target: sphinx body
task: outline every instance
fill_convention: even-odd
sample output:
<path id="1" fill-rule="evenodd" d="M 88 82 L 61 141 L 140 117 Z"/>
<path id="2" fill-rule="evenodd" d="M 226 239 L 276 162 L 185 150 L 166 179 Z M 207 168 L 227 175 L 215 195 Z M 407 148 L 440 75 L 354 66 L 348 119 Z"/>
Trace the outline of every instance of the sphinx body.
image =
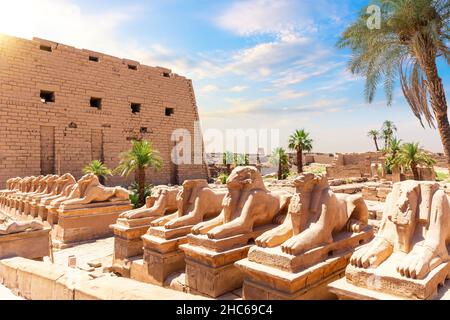
<path id="1" fill-rule="evenodd" d="M 423 279 L 434 269 L 442 263 L 450 260 L 447 246 L 450 242 L 450 203 L 449 198 L 443 190 L 439 190 L 439 184 L 431 182 L 406 181 L 394 184 L 392 192 L 388 195 L 381 225 L 378 235 L 372 242 L 356 251 L 351 258 L 350 263 L 354 266 L 362 268 L 376 268 L 385 261 L 395 252 L 407 254 L 405 258 L 396 266 L 396 270 L 403 276 L 414 279 Z"/>
<path id="2" fill-rule="evenodd" d="M 361 196 L 357 195 L 334 194 L 330 189 L 327 178 L 321 175 L 305 174 L 298 177 L 294 182 L 297 190 L 291 201 L 286 219 L 280 226 L 265 233 L 256 239 L 256 244 L 261 247 L 276 247 L 280 245 L 283 252 L 293 255 L 298 255 L 310 250 L 319 246 L 333 243 L 333 235 L 342 231 L 360 232 L 368 223 L 368 209 L 364 201 Z"/>
<path id="3" fill-rule="evenodd" d="M 227 181 L 228 192 L 223 201 L 220 215 L 209 221 L 203 222 L 193 227 L 192 232 L 195 234 L 207 234 L 208 238 L 215 239 L 222 239 L 231 236 L 251 232 L 256 227 L 271 224 L 277 215 L 288 207 L 291 196 L 289 192 L 271 192 L 266 189 L 261 175 L 257 169 L 253 167 L 237 167 L 231 173 Z"/>
<path id="4" fill-rule="evenodd" d="M 106 187 L 100 184 L 98 177 L 93 174 L 86 174 L 73 186 L 70 193 L 67 198 L 60 203 L 61 206 L 67 206 L 84 205 L 94 203 L 103 202 L 124 201 L 129 200 L 129 192 L 125 189 L 121 187 Z"/>
<path id="5" fill-rule="evenodd" d="M 196 180 L 186 180 L 183 184 L 182 189 L 177 193 L 176 200 L 178 210 L 172 215 L 162 217 L 152 222 L 152 226 L 163 226 L 167 229 L 173 229 L 196 224 L 210 218 L 215 217 L 221 212 L 222 206 L 222 202 L 226 194 L 226 190 L 214 190 L 209 187 L 207 181 L 203 179 Z"/>
<path id="6" fill-rule="evenodd" d="M 62 197 L 67 194 L 67 190 L 69 190 L 76 182 L 75 178 L 69 173 L 67 173 L 59 177 L 55 182 L 55 187 L 53 191 L 47 196 L 46 196 L 41 199 L 41 204 L 45 204 L 44 205 L 48 204 L 52 201 L 61 197 Z"/>
<path id="7" fill-rule="evenodd" d="M 172 213 L 178 209 L 177 199 L 177 195 L 179 191 L 178 187 L 161 186 L 157 186 L 152 189 L 151 195 L 146 199 L 146 205 L 141 208 L 124 212 L 118 217 L 129 219 L 138 219 L 150 217 L 158 217 L 163 216 L 167 213 Z"/>

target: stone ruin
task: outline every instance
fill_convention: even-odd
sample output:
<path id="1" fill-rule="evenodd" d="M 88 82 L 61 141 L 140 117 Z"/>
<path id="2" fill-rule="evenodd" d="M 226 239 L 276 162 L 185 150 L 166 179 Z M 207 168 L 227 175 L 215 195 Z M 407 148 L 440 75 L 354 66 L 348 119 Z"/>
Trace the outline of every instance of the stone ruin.
<path id="1" fill-rule="evenodd" d="M 436 183 L 430 182 L 407 181 L 394 184 L 393 191 L 389 195 L 387 199 L 381 227 L 376 237 L 368 244 L 358 249 L 352 256 L 343 279 L 337 281 L 331 285 L 331 290 L 342 298 L 373 299 L 432 299 L 437 297 L 439 287 L 450 277 L 450 261 L 448 244 L 450 243 L 450 198 Z"/>
<path id="2" fill-rule="evenodd" d="M 426 299 L 435 298 L 440 284 L 444 283 L 449 275 L 450 208 L 449 189 L 432 182 L 407 181 L 394 184 L 390 192 L 387 184 L 382 196 L 376 195 L 378 201 L 387 193 L 386 204 L 378 230 L 369 223 L 370 210 L 364 198 L 364 192 L 355 194 L 336 193 L 325 176 L 318 174 L 303 174 L 292 181 L 293 188 L 267 188 L 258 170 L 253 167 L 236 167 L 229 177 L 225 186 L 211 186 L 204 180 L 187 180 L 179 187 L 160 186 L 154 187 L 143 208 L 131 209 L 127 191 L 119 187 L 109 188 L 100 185 L 95 176 L 87 175 L 76 182 L 70 175 L 15 178 L 8 180 L 6 190 L 0 190 L 0 242 L 9 244 L 0 248 L 0 258 L 16 255 L 38 260 L 51 253 L 51 240 L 62 247 L 80 242 L 77 232 L 91 239 L 107 230 L 114 235 L 114 252 L 111 271 L 124 277 L 199 296 L 217 298 L 242 288 L 242 298 L 248 300 L 284 299 L 289 300 L 352 298 L 383 299 L 387 298 Z M 53 217 L 53 239 L 50 239 L 49 217 Z M 79 231 L 92 226 L 96 231 Z M 5 253 L 6 246 L 15 252 Z M 94 223 L 101 220 L 103 226 Z"/>
<path id="3" fill-rule="evenodd" d="M 0 211 L 13 222 L 12 226 L 5 227 L 5 234 L 9 230 L 30 230 L 25 226 L 41 226 L 43 221 L 53 228 L 53 246 L 64 247 L 72 244 L 103 237 L 113 234 L 108 225 L 115 222 L 121 213 L 131 208 L 128 191 L 120 187 L 106 187 L 100 184 L 98 178 L 92 174 L 87 174 L 76 182 L 71 174 L 65 174 L 61 176 L 52 175 L 11 179 L 7 181 L 8 189 L 0 191 Z M 47 232 L 47 242 L 50 228 L 41 228 Z"/>

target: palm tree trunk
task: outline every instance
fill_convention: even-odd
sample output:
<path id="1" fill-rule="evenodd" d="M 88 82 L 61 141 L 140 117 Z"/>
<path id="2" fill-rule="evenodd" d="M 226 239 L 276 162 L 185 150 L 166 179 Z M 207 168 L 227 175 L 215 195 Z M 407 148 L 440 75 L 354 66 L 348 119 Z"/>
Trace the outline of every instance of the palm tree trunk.
<path id="1" fill-rule="evenodd" d="M 413 162 L 410 167 L 411 167 L 412 173 L 413 171 L 414 180 L 419 181 L 420 179 L 418 170 L 417 165 L 417 164 Z"/>
<path id="2" fill-rule="evenodd" d="M 375 145 L 377 153 L 379 150 L 380 152 L 378 144 L 377 139 L 376 137 L 373 138 Z"/>
<path id="3" fill-rule="evenodd" d="M 302 159 L 303 154 L 302 149 L 298 149 L 297 152 L 297 171 L 299 174 L 303 173 L 303 157 Z"/>
<path id="4" fill-rule="evenodd" d="M 282 178 L 282 165 L 281 161 L 279 161 L 278 166 L 278 180 L 282 180 L 283 176 Z"/>
<path id="5" fill-rule="evenodd" d="M 139 204 L 142 205 L 145 203 L 145 179 L 146 181 L 145 172 L 145 168 L 140 167 L 137 169 L 137 173 L 138 177 L 137 177 L 139 197 Z"/>
<path id="6" fill-rule="evenodd" d="M 426 49 L 425 52 L 418 52 L 416 53 L 419 64 L 426 74 L 427 80 L 427 86 L 430 96 L 430 101 L 435 117 L 446 157 L 447 157 L 447 166 L 450 171 L 450 126 L 447 113 L 447 105 L 445 92 L 442 80 L 439 75 L 436 63 L 436 48 L 432 45 L 427 46 L 426 39 L 424 40 Z"/>

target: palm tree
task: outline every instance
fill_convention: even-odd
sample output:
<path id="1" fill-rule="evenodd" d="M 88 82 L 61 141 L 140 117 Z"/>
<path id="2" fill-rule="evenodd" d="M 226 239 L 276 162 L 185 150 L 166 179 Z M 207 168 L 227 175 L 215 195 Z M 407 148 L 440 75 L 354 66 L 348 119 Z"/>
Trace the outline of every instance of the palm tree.
<path id="1" fill-rule="evenodd" d="M 145 140 L 136 140 L 132 141 L 132 148 L 129 150 L 120 154 L 121 161 L 115 170 L 123 176 L 127 176 L 133 172 L 136 174 L 136 181 L 138 185 L 139 197 L 139 202 L 142 206 L 145 202 L 145 188 L 146 174 L 145 172 L 146 168 L 152 168 L 159 172 L 163 164 L 163 161 L 158 151 L 155 150 L 150 142 Z"/>
<path id="2" fill-rule="evenodd" d="M 381 28 L 368 28 L 367 23 L 369 16 L 364 10 L 359 17 L 343 34 L 337 45 L 342 48 L 351 48 L 353 56 L 350 62 L 350 69 L 352 73 L 364 76 L 366 80 L 365 94 L 368 101 L 373 102 L 378 84 L 383 83 L 386 93 L 388 104 L 392 104 L 395 80 L 399 78 L 403 93 L 414 114 L 424 127 L 423 118 L 432 129 L 437 124 L 446 156 L 449 169 L 450 169 L 450 126 L 447 111 L 446 97 L 442 80 L 437 67 L 437 59 L 442 56 L 448 65 L 450 61 L 450 50 L 448 46 L 450 35 L 449 21 L 450 17 L 450 4 L 448 0 L 380 0 L 382 17 Z"/>
<path id="3" fill-rule="evenodd" d="M 369 138 L 372 138 L 376 148 L 377 153 L 379 151 L 380 151 L 378 144 L 378 140 L 380 136 L 380 134 L 378 130 L 370 130 L 367 134 Z"/>
<path id="4" fill-rule="evenodd" d="M 410 168 L 414 176 L 414 180 L 420 180 L 418 169 L 418 165 L 422 165 L 431 166 L 435 164 L 435 160 L 434 160 L 426 153 L 420 148 L 419 143 L 405 143 L 401 148 L 395 160 L 395 164 L 403 167 Z"/>
<path id="5" fill-rule="evenodd" d="M 279 147 L 274 149 L 271 156 L 270 157 L 270 163 L 278 168 L 278 180 L 282 180 L 285 176 L 286 169 L 288 166 L 288 156 L 286 152 L 283 148 Z"/>
<path id="6" fill-rule="evenodd" d="M 223 165 L 226 165 L 227 169 L 227 173 L 228 175 L 231 174 L 231 167 L 234 162 L 234 155 L 232 152 L 226 151 L 223 153 L 223 157 L 222 159 Z"/>
<path id="7" fill-rule="evenodd" d="M 308 133 L 303 129 L 297 130 L 290 136 L 289 141 L 289 146 L 288 144 L 289 149 L 297 151 L 297 171 L 299 174 L 303 172 L 303 151 L 311 152 L 313 140 L 309 137 L 309 133 Z"/>
<path id="8" fill-rule="evenodd" d="M 249 159 L 249 155 L 247 154 L 236 154 L 235 157 L 234 161 L 234 165 L 238 166 L 242 166 L 249 165 L 250 163 Z"/>
<path id="9" fill-rule="evenodd" d="M 391 173 L 393 169 L 393 168 L 396 164 L 396 159 L 399 152 L 400 152 L 402 139 L 392 138 L 389 143 L 389 149 L 385 151 L 387 155 L 386 158 L 386 167 L 388 172 Z"/>
<path id="10" fill-rule="evenodd" d="M 83 173 L 86 174 L 92 173 L 98 177 L 101 184 L 105 184 L 105 180 L 107 176 L 111 176 L 112 175 L 112 171 L 105 165 L 99 160 L 94 160 L 89 163 L 89 164 L 85 166 L 82 170 Z"/>
<path id="11" fill-rule="evenodd" d="M 388 153 L 395 159 L 397 155 L 401 148 L 401 144 L 402 140 L 400 139 L 394 138 L 390 140 L 389 144 L 389 148 Z"/>
<path id="12" fill-rule="evenodd" d="M 393 122 L 388 120 L 385 120 L 381 129 L 382 134 L 382 138 L 384 138 L 385 144 L 385 150 L 389 150 L 390 146 L 390 142 L 394 139 L 394 132 L 397 132 L 397 128 Z"/>

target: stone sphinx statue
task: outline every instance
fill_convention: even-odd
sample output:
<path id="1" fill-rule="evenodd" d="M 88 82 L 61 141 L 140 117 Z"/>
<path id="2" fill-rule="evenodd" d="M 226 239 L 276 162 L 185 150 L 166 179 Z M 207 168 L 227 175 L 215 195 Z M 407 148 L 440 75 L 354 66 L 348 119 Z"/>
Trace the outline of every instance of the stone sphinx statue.
<path id="1" fill-rule="evenodd" d="M 310 250 L 319 246 L 334 243 L 333 235 L 342 231 L 360 232 L 368 223 L 368 209 L 361 195 L 335 194 L 330 188 L 326 176 L 310 174 L 304 174 L 295 179 L 294 184 L 296 188 L 296 192 L 291 200 L 287 217 L 280 226 L 265 233 L 256 239 L 256 244 L 261 247 L 275 247 L 280 245 L 283 252 L 293 255 L 298 255 Z"/>
<path id="2" fill-rule="evenodd" d="M 223 208 L 219 216 L 211 220 L 200 223 L 192 228 L 192 233 L 195 235 L 205 234 L 211 239 L 223 239 L 234 235 L 252 232 L 255 227 L 271 224 L 277 215 L 288 207 L 291 194 L 283 191 L 277 192 L 270 192 L 265 186 L 261 175 L 255 167 L 238 167 L 233 170 L 227 181 L 228 192 L 224 199 L 222 204 Z"/>
<path id="3" fill-rule="evenodd" d="M 42 198 L 38 204 L 38 215 L 43 219 L 47 219 L 48 210 L 47 206 L 51 204 L 54 200 L 56 204 L 59 199 L 61 202 L 67 199 L 66 197 L 70 194 L 72 187 L 76 184 L 76 180 L 70 173 L 66 173 L 57 179 L 56 181 L 54 190 L 47 196 Z"/>
<path id="4" fill-rule="evenodd" d="M 376 269 L 395 253 L 404 254 L 403 258 L 395 262 L 395 269 L 403 277 L 415 279 L 423 279 L 433 270 L 443 263 L 450 261 L 447 245 L 450 243 L 450 201 L 444 190 L 439 190 L 439 184 L 432 182 L 404 181 L 394 184 L 392 192 L 388 195 L 381 225 L 379 232 L 374 240 L 354 253 L 350 261 L 352 266 L 364 269 Z"/>
<path id="5" fill-rule="evenodd" d="M 31 215 L 36 218 L 38 212 L 36 211 L 37 205 L 41 200 L 41 199 L 54 194 L 57 188 L 56 182 L 59 178 L 59 175 L 51 175 L 46 179 L 42 179 L 45 180 L 45 188 L 42 192 L 32 193 L 24 198 L 25 202 L 22 202 L 23 206 L 23 210 L 19 210 L 26 215 Z"/>
<path id="6" fill-rule="evenodd" d="M 152 189 L 151 195 L 146 199 L 146 205 L 141 208 L 124 212 L 118 218 L 133 219 L 138 219 L 152 217 L 159 217 L 163 216 L 167 213 L 172 213 L 177 210 L 178 206 L 177 201 L 177 195 L 179 191 L 179 187 L 157 186 Z"/>
<path id="7" fill-rule="evenodd" d="M 59 198 L 64 195 L 65 192 L 74 185 L 75 185 L 76 181 L 74 177 L 69 173 L 67 173 L 59 177 L 55 182 L 55 186 L 51 193 L 47 196 L 41 199 L 41 203 L 43 204 L 47 204 L 51 202 L 53 200 Z"/>
<path id="8" fill-rule="evenodd" d="M 39 221 L 34 220 L 30 221 L 16 221 L 11 219 L 7 219 L 1 218 L 0 221 L 0 235 L 5 235 L 22 232 L 27 231 L 29 231 L 42 230 L 44 227 L 43 223 Z"/>
<path id="9" fill-rule="evenodd" d="M 125 189 L 121 187 L 106 187 L 100 184 L 98 177 L 93 174 L 86 174 L 73 186 L 70 193 L 65 200 L 60 203 L 61 206 L 74 206 L 102 202 L 125 201 L 129 200 L 129 192 Z"/>
<path id="10" fill-rule="evenodd" d="M 183 183 L 182 188 L 177 195 L 176 198 L 178 210 L 174 214 L 155 220 L 152 224 L 152 226 L 163 226 L 167 229 L 173 229 L 196 224 L 210 218 L 217 216 L 220 212 L 222 208 L 222 202 L 227 192 L 223 190 L 214 190 L 210 188 L 206 180 L 202 179 L 197 180 L 187 180 Z"/>

